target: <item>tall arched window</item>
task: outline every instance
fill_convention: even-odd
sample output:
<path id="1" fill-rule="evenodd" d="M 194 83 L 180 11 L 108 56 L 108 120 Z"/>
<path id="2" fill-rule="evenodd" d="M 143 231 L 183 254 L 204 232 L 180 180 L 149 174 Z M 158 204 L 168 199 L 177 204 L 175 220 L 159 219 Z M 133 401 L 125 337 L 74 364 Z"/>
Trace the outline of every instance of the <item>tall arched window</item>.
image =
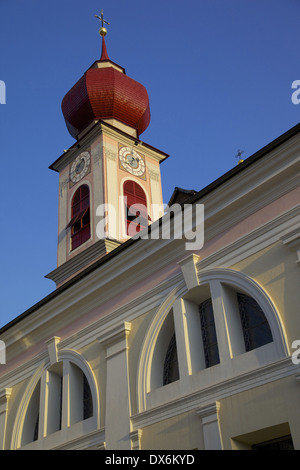
<path id="1" fill-rule="evenodd" d="M 188 290 L 184 280 L 165 298 L 154 317 L 147 332 L 141 352 L 138 370 L 138 402 L 139 412 L 144 411 L 150 406 L 159 406 L 165 399 L 167 391 L 159 395 L 156 390 L 164 385 L 170 384 L 175 395 L 182 396 L 179 382 L 184 383 L 192 376 L 191 383 L 201 389 L 217 383 L 221 380 L 229 379 L 267 365 L 288 356 L 288 350 L 285 331 L 277 310 L 267 292 L 254 280 L 245 274 L 228 268 L 213 268 L 198 272 L 193 285 L 190 278 L 191 286 Z"/>
<path id="2" fill-rule="evenodd" d="M 134 236 L 138 232 L 144 229 L 148 224 L 147 201 L 145 193 L 141 186 L 132 180 L 129 180 L 124 183 L 123 190 L 125 201 L 126 234 L 130 236 Z"/>
<path id="3" fill-rule="evenodd" d="M 62 430 L 66 431 L 70 426 L 93 417 L 95 413 L 91 388 L 88 379 L 83 371 L 75 364 L 69 361 L 62 361 L 55 364 L 45 371 L 35 388 L 30 399 L 25 416 L 20 443 L 21 447 L 44 438 L 54 433 Z M 39 415 L 42 409 L 42 416 Z"/>
<path id="4" fill-rule="evenodd" d="M 72 199 L 71 210 L 71 220 L 67 227 L 71 227 L 71 250 L 73 250 L 81 245 L 90 238 L 90 200 L 89 189 L 87 185 L 81 185 L 77 190 L 74 195 Z"/>

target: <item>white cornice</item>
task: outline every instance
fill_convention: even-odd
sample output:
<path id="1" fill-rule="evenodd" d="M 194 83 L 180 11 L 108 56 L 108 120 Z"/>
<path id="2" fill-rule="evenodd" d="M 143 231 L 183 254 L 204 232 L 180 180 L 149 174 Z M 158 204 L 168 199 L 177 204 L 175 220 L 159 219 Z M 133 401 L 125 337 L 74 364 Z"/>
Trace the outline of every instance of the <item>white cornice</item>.
<path id="1" fill-rule="evenodd" d="M 69 260 L 64 263 L 48 274 L 45 277 L 53 280 L 56 284 L 60 284 L 73 275 L 77 273 L 84 268 L 99 258 L 104 256 L 122 243 L 114 240 L 104 239 L 103 240 L 99 240 Z"/>
<path id="2" fill-rule="evenodd" d="M 254 163 L 207 194 L 200 198 L 197 202 L 204 204 L 205 208 L 205 240 L 211 239 L 267 205 L 278 199 L 299 186 L 300 172 L 300 140 L 298 136 L 294 148 L 291 143 L 286 143 L 282 146 L 276 149 L 262 159 Z"/>
<path id="3" fill-rule="evenodd" d="M 67 441 L 60 445 L 53 448 L 52 450 L 82 450 L 97 449 L 104 443 L 105 435 L 105 430 L 106 429 L 102 428 L 95 431 L 93 431 L 78 438 L 71 440 Z"/>
<path id="4" fill-rule="evenodd" d="M 180 396 L 173 400 L 165 403 L 132 416 L 131 419 L 134 430 L 148 426 L 163 420 L 169 419 L 182 413 L 193 411 L 196 413 L 198 409 L 225 398 L 262 385 L 299 373 L 299 367 L 294 365 L 289 357 L 244 374 L 236 376 L 212 386 L 203 389 L 191 394 Z M 179 382 L 174 382 L 166 387 L 176 387 Z"/>
<path id="5" fill-rule="evenodd" d="M 291 228 L 300 230 L 300 204 L 285 213 L 266 223 L 248 233 L 229 244 L 223 247 L 209 256 L 199 261 L 197 265 L 198 271 L 208 266 L 213 267 L 217 265 L 225 267 L 235 264 L 241 260 L 246 258 L 273 244 L 281 240 L 284 234 L 288 233 Z"/>

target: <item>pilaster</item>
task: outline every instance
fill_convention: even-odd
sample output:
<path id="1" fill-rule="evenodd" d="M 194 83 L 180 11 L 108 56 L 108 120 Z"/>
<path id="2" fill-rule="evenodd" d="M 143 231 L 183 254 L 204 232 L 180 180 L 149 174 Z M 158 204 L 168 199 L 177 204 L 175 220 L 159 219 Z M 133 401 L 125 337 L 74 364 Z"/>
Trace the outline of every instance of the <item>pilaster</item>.
<path id="1" fill-rule="evenodd" d="M 219 418 L 220 403 L 217 400 L 216 402 L 205 406 L 197 410 L 197 415 L 201 418 L 203 430 L 204 442 L 205 450 L 223 450 L 223 446 L 222 441 L 220 429 Z"/>
<path id="2" fill-rule="evenodd" d="M 130 434 L 131 430 L 130 416 L 131 412 L 130 407 L 129 377 L 128 362 L 128 342 L 127 340 L 131 330 L 131 324 L 127 322 L 122 323 L 122 324 L 112 328 L 103 333 L 98 339 L 99 343 L 106 348 L 106 370 L 107 374 L 106 385 L 106 403 L 105 426 L 105 441 L 107 450 L 131 450 L 131 438 Z"/>
<path id="3" fill-rule="evenodd" d="M 10 388 L 5 388 L 4 390 L 0 391 L 0 450 L 5 450 L 5 446 L 6 428 L 7 423 L 8 403 L 9 399 L 11 395 L 12 389 Z"/>

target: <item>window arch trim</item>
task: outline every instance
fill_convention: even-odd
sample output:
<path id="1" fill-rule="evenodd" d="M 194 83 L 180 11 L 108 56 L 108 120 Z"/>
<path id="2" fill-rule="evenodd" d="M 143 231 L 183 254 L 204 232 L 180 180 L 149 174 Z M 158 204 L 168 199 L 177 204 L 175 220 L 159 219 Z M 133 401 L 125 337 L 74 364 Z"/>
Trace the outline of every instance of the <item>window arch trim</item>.
<path id="1" fill-rule="evenodd" d="M 263 311 L 269 324 L 272 334 L 273 340 L 279 349 L 279 354 L 286 356 L 290 354 L 285 330 L 280 318 L 280 316 L 271 298 L 259 283 L 244 273 L 227 268 L 214 268 L 210 269 L 207 269 L 198 274 L 198 279 L 199 285 L 210 282 L 214 280 L 224 284 L 230 285 L 235 289 L 239 289 L 246 294 L 256 300 Z"/>
<path id="2" fill-rule="evenodd" d="M 151 374 L 149 373 L 152 362 L 157 339 L 164 323 L 168 315 L 176 300 L 182 296 L 187 290 L 184 282 L 180 282 L 178 286 L 171 291 L 158 309 L 148 329 L 141 349 L 137 371 L 137 400 L 139 413 L 147 410 L 147 395 L 150 391 L 150 380 Z"/>
<path id="3" fill-rule="evenodd" d="M 273 341 L 276 346 L 276 358 L 284 358 L 290 355 L 286 334 L 278 312 L 270 297 L 259 283 L 244 273 L 228 268 L 208 268 L 198 273 L 195 265 L 196 276 L 193 276 L 193 283 L 189 283 L 189 288 L 188 288 L 184 277 L 169 294 L 158 309 L 151 322 L 144 339 L 140 354 L 137 372 L 137 399 L 138 411 L 142 412 L 147 410 L 147 396 L 151 390 L 151 386 L 150 382 L 152 362 L 157 341 L 164 322 L 171 309 L 177 301 L 184 297 L 196 288 L 213 281 L 229 285 L 244 292 L 255 299 L 262 309 L 266 317 L 272 332 Z"/>
<path id="4" fill-rule="evenodd" d="M 17 411 L 12 433 L 11 450 L 16 450 L 21 448 L 23 427 L 28 407 L 33 393 L 35 389 L 42 377 L 43 373 L 50 369 L 53 364 L 50 359 L 47 359 L 42 362 L 30 379 L 21 399 L 20 404 Z M 77 351 L 71 350 L 63 350 L 58 352 L 57 362 L 68 361 L 76 365 L 83 372 L 87 379 L 91 392 L 93 403 L 93 418 L 95 421 L 95 429 L 100 429 L 100 401 L 99 392 L 94 374 L 89 364 Z"/>

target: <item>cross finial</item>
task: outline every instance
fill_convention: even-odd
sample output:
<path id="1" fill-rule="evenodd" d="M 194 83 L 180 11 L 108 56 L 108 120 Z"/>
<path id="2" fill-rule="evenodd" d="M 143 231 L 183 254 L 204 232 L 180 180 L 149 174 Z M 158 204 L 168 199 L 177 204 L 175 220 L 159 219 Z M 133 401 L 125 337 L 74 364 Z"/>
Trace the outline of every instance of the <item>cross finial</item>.
<path id="1" fill-rule="evenodd" d="M 104 28 L 104 24 L 110 25 L 110 23 L 104 19 L 103 14 L 103 10 L 102 8 L 100 15 L 101 16 L 95 15 L 96 19 L 97 18 L 101 21 L 101 25 L 102 25 L 101 29 L 99 30 L 99 34 L 103 36 L 105 36 L 107 33 L 107 31 L 105 27 Z"/>
<path id="2" fill-rule="evenodd" d="M 242 153 L 243 155 L 244 151 L 239 149 L 237 152 L 236 157 L 237 158 L 239 158 L 239 162 L 237 163 L 242 163 L 244 160 L 241 159 Z"/>

